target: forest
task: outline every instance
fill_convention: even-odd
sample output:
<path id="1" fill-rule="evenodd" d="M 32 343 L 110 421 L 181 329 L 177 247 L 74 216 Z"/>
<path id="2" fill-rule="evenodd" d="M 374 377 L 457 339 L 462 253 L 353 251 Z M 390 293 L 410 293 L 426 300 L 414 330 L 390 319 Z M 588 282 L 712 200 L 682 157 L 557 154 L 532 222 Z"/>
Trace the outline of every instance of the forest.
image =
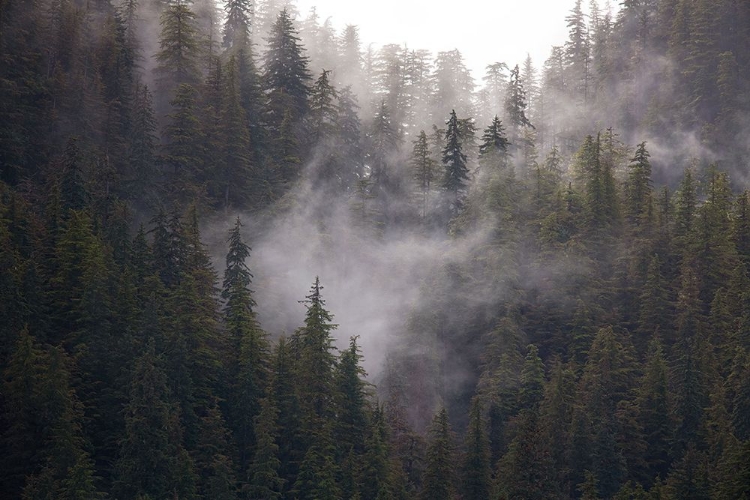
<path id="1" fill-rule="evenodd" d="M 545 61 L 489 61 L 484 75 L 472 75 L 459 48 L 444 52 L 363 41 L 355 24 L 338 29 L 314 10 L 300 13 L 293 0 L 0 0 L 0 497 L 10 500 L 508 500 L 512 499 L 715 500 L 750 499 L 750 3 L 744 0 L 637 0 L 576 2 L 564 20 L 569 36 Z"/>

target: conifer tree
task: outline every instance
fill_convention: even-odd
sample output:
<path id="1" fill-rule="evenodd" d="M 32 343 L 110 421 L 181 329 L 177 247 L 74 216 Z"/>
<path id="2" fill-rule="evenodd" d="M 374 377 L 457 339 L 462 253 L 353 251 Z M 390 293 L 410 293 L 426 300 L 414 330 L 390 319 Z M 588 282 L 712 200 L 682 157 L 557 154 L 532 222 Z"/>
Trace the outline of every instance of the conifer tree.
<path id="1" fill-rule="evenodd" d="M 467 158 L 463 151 L 462 137 L 459 128 L 459 121 L 454 110 L 452 111 L 449 120 L 445 123 L 448 127 L 445 134 L 446 143 L 442 153 L 442 160 L 445 170 L 443 181 L 443 187 L 451 196 L 451 204 L 450 213 L 454 216 L 458 214 L 463 206 L 463 199 L 466 183 L 469 179 L 467 164 Z"/>
<path id="2" fill-rule="evenodd" d="M 654 255 L 650 260 L 646 276 L 646 280 L 640 298 L 640 309 L 638 318 L 640 338 L 645 340 L 655 333 L 665 339 L 672 339 L 672 307 L 669 301 L 667 285 L 661 269 L 662 265 L 658 255 Z"/>
<path id="3" fill-rule="evenodd" d="M 704 417 L 704 409 L 707 405 L 704 374 L 702 365 L 704 344 L 704 322 L 700 311 L 699 292 L 699 285 L 693 264 L 686 260 L 683 264 L 682 281 L 677 308 L 677 340 L 673 354 L 674 361 L 672 377 L 675 381 L 675 410 L 678 421 L 674 437 L 675 441 L 674 457 L 684 458 L 687 448 L 702 444 Z M 690 467 L 696 456 L 692 456 L 684 467 Z"/>
<path id="4" fill-rule="evenodd" d="M 267 126 L 272 144 L 269 152 L 279 171 L 276 182 L 284 185 L 295 180 L 298 174 L 298 166 L 301 156 L 299 148 L 298 127 L 309 108 L 308 103 L 310 74 L 308 68 L 308 59 L 304 52 L 297 32 L 293 24 L 292 17 L 287 9 L 283 9 L 279 13 L 268 37 L 268 47 L 264 57 L 263 80 L 262 86 L 265 96 L 264 122 Z"/>
<path id="5" fill-rule="evenodd" d="M 128 160 L 130 166 L 129 177 L 126 181 L 127 190 L 134 199 L 136 196 L 146 198 L 147 202 L 153 203 L 156 195 L 154 185 L 158 178 L 158 174 L 156 166 L 156 152 L 157 138 L 155 134 L 157 128 L 157 124 L 154 113 L 151 93 L 146 85 L 136 84 L 133 103 L 134 108 L 130 134 L 130 141 L 127 152 Z"/>
<path id="6" fill-rule="evenodd" d="M 330 420 L 334 406 L 334 394 L 333 377 L 336 361 L 331 333 L 337 326 L 331 322 L 333 317 L 325 308 L 325 302 L 321 295 L 322 287 L 317 276 L 309 293 L 303 303 L 307 309 L 304 326 L 295 335 L 294 339 L 299 356 L 298 371 L 299 389 L 304 429 L 310 443 L 318 444 L 317 453 L 323 453 L 323 448 L 332 446 Z"/>
<path id="7" fill-rule="evenodd" d="M 750 192 L 745 191 L 737 197 L 735 210 L 735 214 L 733 221 L 732 235 L 734 240 L 737 253 L 742 262 L 747 265 L 750 260 Z"/>
<path id="8" fill-rule="evenodd" d="M 278 456 L 279 450 L 278 442 L 279 431 L 277 423 L 278 417 L 278 411 L 272 398 L 268 397 L 261 401 L 261 410 L 254 421 L 256 447 L 254 456 L 248 471 L 248 481 L 247 492 L 250 499 L 257 500 L 277 500 L 281 498 L 284 481 L 279 475 L 281 463 Z"/>
<path id="9" fill-rule="evenodd" d="M 252 190 L 253 175 L 252 171 L 250 134 L 247 124 L 247 116 L 242 107 L 241 83 L 238 65 L 236 56 L 232 55 L 227 63 L 224 81 L 220 132 L 222 137 L 221 168 L 216 174 L 218 186 L 215 195 L 226 212 L 233 205 L 239 207 L 247 206 L 247 199 Z"/>
<path id="10" fill-rule="evenodd" d="M 659 341 L 655 339 L 650 343 L 647 362 L 635 402 L 638 408 L 638 419 L 643 432 L 646 447 L 643 457 L 647 467 L 646 481 L 645 485 L 649 487 L 656 478 L 666 479 L 670 462 L 670 456 L 671 434 L 673 427 L 669 411 L 670 407 L 668 379 L 669 373 L 662 347 Z"/>
<path id="11" fill-rule="evenodd" d="M 225 48 L 232 48 L 240 44 L 245 44 L 249 41 L 251 25 L 251 20 L 253 13 L 253 2 L 250 0 L 227 0 L 224 6 L 226 14 L 223 30 L 223 39 L 222 43 Z"/>
<path id="12" fill-rule="evenodd" d="M 646 143 L 644 142 L 638 145 L 634 156 L 631 162 L 626 196 L 627 210 L 628 217 L 631 223 L 639 226 L 644 224 L 650 213 L 651 195 L 652 189 L 651 182 L 651 166 L 649 160 L 650 155 L 646 149 Z"/>
<path id="13" fill-rule="evenodd" d="M 293 121 L 297 122 L 308 109 L 309 82 L 311 78 L 308 68 L 308 59 L 304 54 L 298 33 L 293 24 L 292 17 L 288 9 L 284 9 L 279 12 L 268 39 L 268 48 L 265 55 L 264 78 L 264 85 L 269 99 L 267 104 L 268 112 L 273 113 L 276 118 L 271 118 L 270 123 L 277 126 L 285 111 L 289 111 Z"/>
<path id="14" fill-rule="evenodd" d="M 191 85 L 183 84 L 176 88 L 175 96 L 171 103 L 173 107 L 173 112 L 170 116 L 170 122 L 165 128 L 166 143 L 164 161 L 169 168 L 168 174 L 169 184 L 167 188 L 173 199 L 184 206 L 197 199 L 204 186 L 197 184 L 203 179 L 205 154 L 203 147 L 203 133 L 196 111 L 196 90 Z"/>
<path id="15" fill-rule="evenodd" d="M 520 71 L 517 64 L 511 72 L 509 81 L 507 87 L 504 108 L 506 119 L 509 126 L 509 140 L 516 150 L 520 150 L 519 146 L 523 135 L 522 131 L 526 128 L 534 128 L 526 115 L 527 102 L 526 101 L 526 92 L 520 79 Z"/>
<path id="16" fill-rule="evenodd" d="M 579 102 L 587 103 L 589 98 L 590 64 L 590 38 L 586 24 L 585 17 L 582 7 L 582 0 L 576 0 L 574 7 L 566 18 L 567 24 L 569 31 L 569 38 L 565 45 L 565 53 L 570 74 L 569 79 L 572 83 L 571 88 L 574 92 L 574 96 Z"/>
<path id="17" fill-rule="evenodd" d="M 365 383 L 363 379 L 366 374 L 360 364 L 361 356 L 356 337 L 351 337 L 349 348 L 341 353 L 335 374 L 335 395 L 337 420 L 334 433 L 336 437 L 340 457 L 352 451 L 357 455 L 361 455 L 364 451 L 364 442 L 368 427 L 367 406 L 365 390 Z"/>
<path id="18" fill-rule="evenodd" d="M 508 318 L 504 318 L 487 336 L 485 347 L 485 354 L 482 360 L 482 372 L 478 384 L 477 392 L 484 401 L 488 409 L 488 438 L 490 443 L 491 463 L 495 464 L 507 447 L 505 428 L 506 419 L 517 412 L 517 403 L 516 392 L 519 382 L 519 374 L 523 366 L 521 337 L 522 333 L 518 325 Z"/>
<path id="19" fill-rule="evenodd" d="M 501 121 L 496 115 L 487 129 L 485 129 L 479 149 L 479 161 L 480 165 L 490 169 L 490 170 L 503 169 L 507 167 L 509 162 L 509 149 L 510 143 L 505 135 L 504 128 Z"/>
<path id="20" fill-rule="evenodd" d="M 246 263 L 250 254 L 250 247 L 244 243 L 241 233 L 242 225 L 238 217 L 227 239 L 229 246 L 227 256 L 221 295 L 226 301 L 224 308 L 224 320 L 229 336 L 228 368 L 229 372 L 231 396 L 229 406 L 229 411 L 232 418 L 234 435 L 240 454 L 240 467 L 246 468 L 252 456 L 254 445 L 254 419 L 261 412 L 260 403 L 265 393 L 268 382 L 269 360 L 269 348 L 266 336 L 258 323 L 254 309 L 255 303 L 250 287 L 252 279 L 252 275 Z"/>
<path id="21" fill-rule="evenodd" d="M 201 419 L 200 433 L 196 449 L 194 453 L 196 471 L 198 478 L 198 493 L 204 498 L 210 498 L 220 500 L 237 500 L 236 481 L 234 472 L 235 468 L 232 458 L 234 454 L 229 442 L 229 433 L 226 428 L 223 417 L 217 403 L 218 398 L 214 398 L 205 410 Z"/>
<path id="22" fill-rule="evenodd" d="M 330 184 L 340 190 L 344 185 L 344 177 L 342 160 L 339 148 L 339 110 L 337 105 L 338 93 L 329 80 L 330 71 L 324 70 L 311 88 L 309 105 L 310 109 L 307 117 L 308 131 L 307 142 L 314 151 L 318 164 L 316 174 L 312 181 Z"/>
<path id="23" fill-rule="evenodd" d="M 388 429 L 386 418 L 382 409 L 376 408 L 373 413 L 372 420 L 366 442 L 366 451 L 361 460 L 362 465 L 360 475 L 353 478 L 357 481 L 354 496 L 359 491 L 362 500 L 375 500 L 392 497 L 398 498 L 399 489 L 404 490 L 407 485 L 398 483 L 399 479 L 406 483 L 406 478 L 398 477 L 393 472 L 392 456 L 390 452 Z"/>
<path id="24" fill-rule="evenodd" d="M 300 404 L 296 389 L 293 356 L 291 348 L 283 337 L 278 343 L 273 357 L 272 376 L 269 393 L 269 397 L 274 401 L 278 409 L 278 457 L 280 461 L 279 474 L 284 483 L 284 492 L 290 491 L 295 482 L 304 451 L 304 439 L 302 427 L 302 416 Z"/>
<path id="25" fill-rule="evenodd" d="M 174 88 L 184 84 L 195 85 L 200 81 L 200 72 L 198 60 L 198 53 L 200 48 L 199 33 L 196 16 L 190 6 L 192 0 L 177 0 L 167 5 L 160 18 L 161 31 L 160 40 L 160 50 L 155 57 L 159 64 L 157 70 L 163 91 L 169 96 Z"/>
<path id="26" fill-rule="evenodd" d="M 145 352 L 136 362 L 129 388 L 129 401 L 125 409 L 126 430 L 116 468 L 115 491 L 126 497 L 139 497 L 164 498 L 174 495 L 189 498 L 195 493 L 195 478 L 192 469 L 192 461 L 183 446 L 178 413 L 171 401 L 166 377 L 155 354 L 153 344 L 148 344 Z"/>
<path id="27" fill-rule="evenodd" d="M 308 118 L 310 123 L 311 140 L 315 143 L 319 144 L 330 139 L 337 132 L 338 118 L 338 110 L 336 104 L 338 97 L 338 93 L 329 80 L 330 70 L 323 70 L 310 89 L 309 110 Z"/>
<path id="28" fill-rule="evenodd" d="M 340 89 L 338 96 L 338 108 L 340 148 L 341 148 L 340 157 L 342 165 L 341 176 L 342 188 L 350 192 L 355 188 L 358 180 L 364 178 L 364 156 L 361 133 L 362 127 L 358 113 L 360 107 L 350 85 Z"/>
<path id="29" fill-rule="evenodd" d="M 427 215 L 428 202 L 432 183 L 435 176 L 435 164 L 431 156 L 427 137 L 424 131 L 421 131 L 418 137 L 414 142 L 411 160 L 411 166 L 413 170 L 413 176 L 417 184 L 420 205 L 421 205 L 420 211 L 423 221 Z"/>
<path id="30" fill-rule="evenodd" d="M 675 227 L 675 239 L 676 246 L 684 252 L 690 247 L 693 226 L 696 213 L 697 200 L 696 188 L 691 169 L 686 169 L 678 191 L 675 198 L 675 219 L 674 223 Z"/>
<path id="31" fill-rule="evenodd" d="M 576 467 L 590 470 L 596 478 L 600 494 L 605 495 L 612 495 L 621 487 L 625 474 L 625 459 L 616 439 L 620 431 L 620 424 L 616 417 L 618 405 L 623 401 L 627 401 L 627 397 L 633 384 L 634 374 L 634 358 L 633 348 L 627 336 L 616 335 L 611 326 L 599 330 L 592 344 L 580 383 L 581 398 L 584 406 L 578 409 L 586 412 L 578 416 L 584 424 L 588 422 L 588 429 L 583 428 L 584 436 L 591 440 L 587 452 L 591 461 L 590 466 L 578 457 Z M 574 475 L 574 483 L 583 482 L 583 472 L 580 468 Z"/>
<path id="32" fill-rule="evenodd" d="M 545 388 L 544 398 L 540 406 L 540 427 L 541 439 L 546 441 L 550 459 L 555 472 L 552 479 L 564 494 L 570 491 L 569 479 L 572 459 L 576 456 L 572 447 L 571 437 L 574 402 L 576 396 L 574 375 L 571 369 L 557 360 L 550 371 L 550 379 Z"/>
<path id="33" fill-rule="evenodd" d="M 431 424 L 426 459 L 426 468 L 424 476 L 423 488 L 420 498 L 427 500 L 450 500 L 454 494 L 453 456 L 454 452 L 451 433 L 446 410 L 442 408 L 436 414 Z"/>
<path id="34" fill-rule="evenodd" d="M 61 207 L 64 212 L 71 210 L 82 210 L 88 206 L 90 195 L 87 191 L 83 175 L 82 154 L 76 138 L 70 138 L 66 145 L 62 160 L 63 172 L 60 189 L 61 201 Z"/>
<path id="35" fill-rule="evenodd" d="M 481 404 L 478 399 L 474 399 L 469 416 L 469 427 L 466 435 L 465 454 L 462 478 L 462 498 L 469 500 L 479 500 L 489 498 L 490 490 L 490 478 L 491 474 L 489 444 L 486 433 Z"/>
<path id="36" fill-rule="evenodd" d="M 390 113 L 390 109 L 386 106 L 385 101 L 382 101 L 372 124 L 368 139 L 368 158 L 371 169 L 370 177 L 375 189 L 390 192 L 393 188 L 395 181 L 391 168 L 393 151 L 397 149 L 399 141 L 395 126 L 393 125 Z"/>
<path id="37" fill-rule="evenodd" d="M 544 368 L 542 361 L 539 357 L 537 347 L 533 344 L 528 347 L 528 352 L 521 372 L 519 394 L 519 407 L 522 409 L 533 409 L 537 408 L 543 397 L 544 375 Z"/>
<path id="38" fill-rule="evenodd" d="M 18 336 L 14 350 L 3 373 L 4 409 L 4 420 L 7 426 L 2 435 L 4 446 L 7 451 L 3 458 L 4 470 L 2 477 L 8 495 L 18 498 L 22 490 L 25 498 L 56 498 L 67 494 L 69 498 L 79 499 L 100 497 L 94 485 L 94 473 L 92 461 L 86 451 L 87 445 L 83 435 L 83 409 L 71 386 L 70 360 L 61 348 L 44 347 L 39 345 L 25 329 Z"/>

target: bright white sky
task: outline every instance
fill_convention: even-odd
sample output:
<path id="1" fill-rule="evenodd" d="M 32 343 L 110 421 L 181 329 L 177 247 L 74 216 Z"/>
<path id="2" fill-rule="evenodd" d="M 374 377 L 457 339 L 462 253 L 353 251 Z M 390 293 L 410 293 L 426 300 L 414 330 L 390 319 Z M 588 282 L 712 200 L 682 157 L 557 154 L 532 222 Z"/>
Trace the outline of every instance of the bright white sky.
<path id="1" fill-rule="evenodd" d="M 359 26 L 363 48 L 371 42 L 378 46 L 388 43 L 407 44 L 411 49 L 430 49 L 433 53 L 458 48 L 464 57 L 476 81 L 480 83 L 486 66 L 494 62 L 505 62 L 510 67 L 523 62 L 528 52 L 531 56 L 535 67 L 539 70 L 549 55 L 551 46 L 563 44 L 567 37 L 566 17 L 576 0 L 296 0 L 301 18 L 306 17 L 311 7 L 316 5 L 321 24 L 329 16 L 339 32 L 347 23 Z M 584 1 L 584 8 L 588 10 L 589 1 Z M 607 0 L 599 0 L 600 5 L 604 5 Z"/>

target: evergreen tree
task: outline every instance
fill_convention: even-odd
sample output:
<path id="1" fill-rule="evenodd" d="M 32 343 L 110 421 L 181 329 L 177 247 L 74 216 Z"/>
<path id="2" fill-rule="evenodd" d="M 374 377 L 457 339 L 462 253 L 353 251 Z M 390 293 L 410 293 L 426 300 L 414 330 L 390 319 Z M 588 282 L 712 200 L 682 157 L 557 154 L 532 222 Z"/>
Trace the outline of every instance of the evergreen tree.
<path id="1" fill-rule="evenodd" d="M 168 191 L 175 201 L 184 206 L 199 198 L 204 187 L 198 183 L 204 178 L 204 168 L 205 152 L 203 146 L 203 134 L 196 111 L 196 91 L 191 85 L 183 84 L 177 88 L 174 100 L 171 101 L 173 112 L 170 116 L 170 122 L 165 128 L 166 141 L 164 161 L 170 168 L 168 174 L 169 178 Z"/>
<path id="2" fill-rule="evenodd" d="M 144 199 L 149 203 L 154 203 L 156 194 L 154 185 L 159 178 L 156 163 L 156 147 L 158 139 L 155 134 L 157 128 L 157 124 L 153 109 L 152 96 L 147 86 L 138 84 L 135 91 L 133 104 L 134 108 L 132 125 L 127 155 L 130 166 L 129 177 L 126 181 L 126 188 L 131 197 Z"/>
<path id="3" fill-rule="evenodd" d="M 391 449 L 388 442 L 387 427 L 385 416 L 382 409 L 376 408 L 374 412 L 366 443 L 366 450 L 362 460 L 360 475 L 353 478 L 358 482 L 352 489 L 352 496 L 356 498 L 358 492 L 363 500 L 375 500 L 392 497 L 399 498 L 398 491 L 405 489 L 406 484 L 398 484 L 399 480 L 404 482 L 408 479 L 393 473 Z"/>
<path id="4" fill-rule="evenodd" d="M 646 280 L 640 297 L 639 326 L 639 332 L 643 340 L 648 338 L 655 333 L 666 339 L 672 339 L 672 308 L 669 299 L 667 284 L 661 269 L 662 265 L 657 254 L 651 258 L 647 271 Z"/>
<path id="5" fill-rule="evenodd" d="M 264 57 L 263 89 L 266 97 L 264 121 L 269 129 L 270 138 L 273 144 L 270 150 L 271 157 L 280 170 L 278 182 L 283 185 L 297 179 L 300 153 L 297 128 L 308 109 L 309 83 L 311 76 L 308 70 L 308 59 L 304 54 L 300 39 L 292 21 L 292 17 L 287 9 L 283 9 L 279 13 L 269 35 L 267 50 Z"/>
<path id="6" fill-rule="evenodd" d="M 589 99 L 590 63 L 590 39 L 582 6 L 582 0 L 576 0 L 574 7 L 566 18 L 569 34 L 569 38 L 565 45 L 565 54 L 567 61 L 569 75 L 568 79 L 572 82 L 570 86 L 577 101 L 587 103 Z"/>
<path id="7" fill-rule="evenodd" d="M 520 71 L 517 64 L 511 72 L 509 81 L 507 87 L 504 108 L 507 123 L 509 124 L 509 136 L 510 144 L 515 145 L 515 149 L 519 149 L 523 135 L 522 130 L 525 128 L 534 128 L 526 115 L 526 92 L 520 79 Z"/>
<path id="8" fill-rule="evenodd" d="M 279 448 L 277 443 L 279 432 L 277 424 L 278 411 L 272 398 L 264 398 L 261 403 L 261 410 L 254 422 L 256 447 L 254 456 L 248 472 L 249 484 L 247 488 L 248 498 L 255 500 L 277 500 L 282 498 L 283 479 L 279 477 L 279 470 L 281 463 L 278 456 Z"/>
<path id="9" fill-rule="evenodd" d="M 449 500 L 454 496 L 453 451 L 452 435 L 449 426 L 447 412 L 443 407 L 434 417 L 430 430 L 430 438 L 427 450 L 423 489 L 420 498 L 432 500 Z"/>
<path id="10" fill-rule="evenodd" d="M 335 374 L 335 394 L 337 421 L 334 432 L 339 450 L 339 458 L 350 452 L 360 455 L 364 453 L 365 444 L 364 442 L 368 427 L 367 406 L 365 388 L 365 383 L 362 379 L 366 374 L 360 364 L 361 356 L 357 342 L 357 337 L 351 337 L 349 348 L 341 353 Z"/>
<path id="11" fill-rule="evenodd" d="M 415 140 L 411 160 L 411 166 L 413 170 L 413 176 L 417 184 L 419 198 L 421 219 L 426 219 L 427 215 L 429 195 L 432 188 L 431 186 L 435 176 L 435 163 L 431 156 L 427 137 L 424 131 L 421 131 L 417 139 Z"/>
<path id="12" fill-rule="evenodd" d="M 234 474 L 235 466 L 232 460 L 232 449 L 229 443 L 229 433 L 226 428 L 222 414 L 215 398 L 205 410 L 201 419 L 200 434 L 194 455 L 196 472 L 198 477 L 198 494 L 205 498 L 210 498 L 220 500 L 237 500 L 236 486 L 237 482 Z"/>
<path id="13" fill-rule="evenodd" d="M 583 454 L 572 446 L 577 443 L 572 442 L 571 437 L 573 428 L 572 424 L 575 396 L 575 383 L 573 371 L 558 360 L 551 370 L 550 379 L 545 388 L 544 399 L 540 406 L 540 427 L 541 439 L 548 443 L 549 456 L 555 473 L 551 479 L 563 493 L 570 492 L 569 478 L 572 466 L 579 465 L 571 463 L 573 459 L 578 458 Z"/>
<path id="14" fill-rule="evenodd" d="M 23 498 L 63 498 L 80 499 L 101 497 L 94 484 L 94 471 L 83 433 L 83 409 L 71 386 L 70 360 L 61 348 L 41 347 L 25 329 L 18 337 L 14 351 L 4 371 L 4 420 L 8 426 L 3 434 L 3 442 L 7 452 L 4 457 L 5 470 L 3 476 L 7 494 L 17 498 L 23 488 Z"/>
<path id="15" fill-rule="evenodd" d="M 354 190 L 358 180 L 364 178 L 364 154 L 362 146 L 361 125 L 358 113 L 359 107 L 356 96 L 353 92 L 351 87 L 347 86 L 341 89 L 338 95 L 338 123 L 340 144 L 341 178 L 342 188 L 350 192 Z"/>
<path id="16" fill-rule="evenodd" d="M 221 168 L 215 174 L 213 182 L 217 183 L 215 197 L 227 212 L 231 206 L 243 207 L 248 205 L 248 196 L 253 190 L 253 174 L 251 162 L 251 151 L 250 132 L 247 125 L 247 116 L 242 107 L 241 83 L 237 58 L 231 55 L 226 67 L 225 86 L 223 92 L 220 134 L 223 139 L 221 147 Z"/>
<path id="17" fill-rule="evenodd" d="M 224 320 L 229 338 L 228 366 L 231 396 L 228 408 L 233 424 L 232 428 L 240 454 L 240 466 L 246 469 L 252 456 L 255 442 L 254 420 L 261 410 L 260 403 L 264 395 L 268 382 L 269 360 L 269 348 L 266 336 L 258 323 L 254 309 L 255 303 L 250 285 L 253 277 L 246 263 L 250 254 L 250 247 L 244 243 L 241 233 L 242 225 L 238 217 L 227 239 L 229 246 L 227 256 L 221 295 L 226 301 L 224 308 Z"/>
<path id="18" fill-rule="evenodd" d="M 521 372 L 519 394 L 519 405 L 521 409 L 536 409 L 543 398 L 544 376 L 544 367 L 538 353 L 538 348 L 533 344 L 528 347 L 528 352 Z"/>
<path id="19" fill-rule="evenodd" d="M 251 20 L 253 13 L 253 2 L 250 0 L 227 0 L 224 6 L 226 14 L 223 30 L 223 46 L 229 48 L 245 44 L 249 41 L 251 24 Z"/>
<path id="20" fill-rule="evenodd" d="M 129 390 L 129 401 L 125 409 L 126 433 L 121 445 L 121 452 L 116 467 L 115 491 L 125 497 L 138 497 L 165 498 L 176 494 L 181 498 L 192 498 L 195 493 L 195 478 L 192 468 L 192 461 L 183 446 L 178 413 L 171 401 L 166 377 L 155 354 L 153 344 L 149 344 L 144 354 L 136 361 Z"/>
<path id="21" fill-rule="evenodd" d="M 442 152 L 442 162 L 445 168 L 445 172 L 443 182 L 443 188 L 452 195 L 450 211 L 453 216 L 458 215 L 463 206 L 463 200 L 466 183 L 469 179 L 467 164 L 467 158 L 463 151 L 463 140 L 459 128 L 459 121 L 454 110 L 452 111 L 449 120 L 445 123 L 448 127 L 445 136 L 446 140 L 446 144 Z"/>
<path id="22" fill-rule="evenodd" d="M 196 15 L 190 7 L 190 0 L 177 0 L 167 5 L 160 17 L 161 33 L 159 42 L 161 50 L 155 55 L 159 64 L 157 68 L 160 84 L 166 96 L 170 95 L 174 88 L 184 84 L 195 85 L 200 81 L 200 72 L 198 60 L 198 54 L 200 49 L 199 32 Z"/>
<path id="23" fill-rule="evenodd" d="M 489 444 L 485 429 L 485 423 L 482 417 L 482 410 L 480 401 L 476 398 L 472 405 L 469 418 L 469 427 L 466 435 L 465 452 L 462 479 L 462 498 L 469 500 L 479 500 L 489 498 L 490 490 L 490 455 Z"/>
<path id="24" fill-rule="evenodd" d="M 390 192 L 394 190 L 396 181 L 394 174 L 391 170 L 393 161 L 392 157 L 399 144 L 399 139 L 390 114 L 390 109 L 386 106 L 385 101 L 382 101 L 371 127 L 368 139 L 369 144 L 367 158 L 371 169 L 370 178 L 376 190 Z"/>
<path id="25" fill-rule="evenodd" d="M 509 148 L 510 144 L 504 133 L 504 129 L 501 121 L 495 116 L 490 125 L 484 132 L 482 138 L 482 142 L 479 147 L 479 161 L 480 165 L 490 169 L 490 171 L 498 169 L 503 169 L 507 167 L 509 162 Z"/>
<path id="26" fill-rule="evenodd" d="M 632 224 L 640 226 L 646 223 L 651 211 L 651 166 L 649 160 L 650 155 L 646 149 L 646 143 L 644 142 L 639 144 L 632 160 L 631 161 L 626 198 L 628 218 Z"/>
<path id="27" fill-rule="evenodd" d="M 307 119 L 309 132 L 307 140 L 316 157 L 316 171 L 312 181 L 331 185 L 341 191 L 344 186 L 346 174 L 342 173 L 343 167 L 339 147 L 339 110 L 337 105 L 338 93 L 329 80 L 329 71 L 324 70 L 313 85 L 310 94 L 310 108 Z"/>
<path id="28" fill-rule="evenodd" d="M 277 344 L 273 359 L 272 377 L 270 387 L 269 397 L 276 403 L 278 410 L 278 455 L 280 462 L 279 475 L 284 482 L 284 489 L 287 493 L 295 482 L 304 451 L 304 439 L 302 427 L 300 402 L 295 387 L 294 378 L 295 378 L 293 358 L 291 349 L 283 337 Z"/>
<path id="29" fill-rule="evenodd" d="M 268 39 L 268 47 L 265 55 L 264 84 L 269 100 L 267 104 L 269 112 L 274 113 L 277 117 L 271 120 L 271 124 L 277 124 L 284 112 L 289 110 L 294 121 L 298 121 L 308 109 L 309 82 L 311 78 L 308 68 L 308 59 L 304 54 L 298 33 L 293 24 L 292 17 L 286 8 L 279 12 Z"/>
<path id="30" fill-rule="evenodd" d="M 677 342 L 674 349 L 672 375 L 676 385 L 675 396 L 675 410 L 678 422 L 674 437 L 675 441 L 673 454 L 682 459 L 687 447 L 702 444 L 704 409 L 707 405 L 702 365 L 703 353 L 703 336 L 704 326 L 699 303 L 699 286 L 693 264 L 687 260 L 683 264 L 682 284 L 677 305 Z"/>
<path id="31" fill-rule="evenodd" d="M 90 197 L 85 185 L 81 163 L 82 159 L 82 154 L 78 146 L 78 142 L 76 138 L 71 138 L 67 142 L 62 162 L 63 170 L 63 175 L 60 188 L 61 193 L 61 207 L 64 212 L 71 210 L 82 210 L 88 206 Z"/>
<path id="32" fill-rule="evenodd" d="M 318 448 L 311 457 L 317 463 L 318 455 L 328 452 L 327 448 L 333 445 L 331 438 L 331 418 L 334 407 L 334 394 L 333 377 L 336 361 L 331 333 L 337 326 L 331 322 L 333 317 L 325 308 L 325 302 L 321 294 L 322 287 L 317 276 L 310 292 L 303 303 L 307 309 L 304 326 L 295 335 L 294 339 L 299 358 L 298 371 L 299 390 L 304 430 L 310 444 Z"/>
<path id="33" fill-rule="evenodd" d="M 657 339 L 650 343 L 647 362 L 641 382 L 637 392 L 636 404 L 638 408 L 638 418 L 643 434 L 646 446 L 643 458 L 648 469 L 645 479 L 645 486 L 650 487 L 656 479 L 666 479 L 670 462 L 671 432 L 673 428 L 669 412 L 670 407 L 668 377 L 669 373 L 661 344 Z"/>

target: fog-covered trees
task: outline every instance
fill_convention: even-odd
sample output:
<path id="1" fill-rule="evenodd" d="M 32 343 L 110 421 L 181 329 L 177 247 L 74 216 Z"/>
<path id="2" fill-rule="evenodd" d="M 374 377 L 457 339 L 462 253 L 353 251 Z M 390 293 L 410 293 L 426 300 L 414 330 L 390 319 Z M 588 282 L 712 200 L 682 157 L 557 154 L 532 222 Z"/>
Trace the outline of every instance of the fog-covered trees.
<path id="1" fill-rule="evenodd" d="M 625 1 L 615 12 L 601 2 L 575 2 L 567 18 L 568 39 L 544 61 L 494 61 L 476 83 L 460 50 L 436 52 L 397 43 L 371 47 L 352 24 L 340 30 L 314 10 L 302 17 L 286 0 L 10 1 L 0 2 L 0 443 L 0 490 L 8 499 L 236 499 L 743 498 L 748 494 L 750 379 L 750 214 L 746 182 L 750 7 L 735 1 Z M 342 294 L 358 296 L 367 311 L 379 312 L 378 287 L 385 281 L 400 313 L 386 324 L 362 319 L 341 301 Z M 302 274 L 288 268 L 288 246 L 279 251 L 276 225 L 290 219 L 300 223 L 282 239 L 305 251 Z M 287 278 L 297 286 L 321 272 L 301 305 L 274 290 Z M 347 275 L 329 281 L 325 274 L 340 267 Z M 334 291 L 327 306 L 321 280 Z"/>

